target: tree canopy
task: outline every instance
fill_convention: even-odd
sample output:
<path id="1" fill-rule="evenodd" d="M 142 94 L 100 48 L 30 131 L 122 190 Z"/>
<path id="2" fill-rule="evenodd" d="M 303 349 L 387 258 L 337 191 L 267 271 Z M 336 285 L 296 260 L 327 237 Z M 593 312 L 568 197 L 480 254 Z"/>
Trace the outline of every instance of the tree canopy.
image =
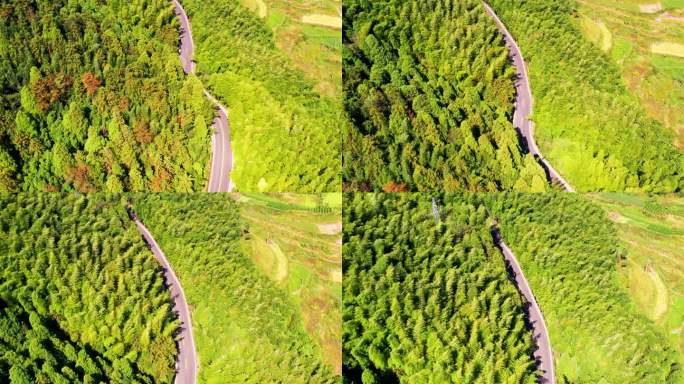
<path id="1" fill-rule="evenodd" d="M 510 63 L 508 50 L 493 20 L 487 16 L 480 0 L 383 0 L 379 1 L 351 0 L 345 3 L 343 33 L 343 83 L 345 116 L 349 121 L 344 130 L 343 179 L 346 190 L 397 190 L 395 185 L 403 185 L 403 189 L 418 191 L 447 190 L 494 191 L 498 190 L 545 191 L 548 187 L 543 170 L 522 145 L 512 123 L 515 71 Z"/>

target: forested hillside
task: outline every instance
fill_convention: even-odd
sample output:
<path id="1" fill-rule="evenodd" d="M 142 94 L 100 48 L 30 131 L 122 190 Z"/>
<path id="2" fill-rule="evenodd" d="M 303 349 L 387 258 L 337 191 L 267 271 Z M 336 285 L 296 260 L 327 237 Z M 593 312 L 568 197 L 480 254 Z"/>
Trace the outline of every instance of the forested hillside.
<path id="1" fill-rule="evenodd" d="M 542 152 L 578 191 L 609 191 L 639 190 L 660 192 L 682 190 L 684 186 L 684 154 L 674 147 L 672 132 L 645 114 L 637 99 L 627 91 L 619 70 L 600 49 L 584 38 L 572 18 L 577 16 L 573 0 L 491 0 L 490 3 L 515 37 L 529 63 L 529 71 L 535 102 L 534 119 L 537 124 L 536 132 Z"/>
<path id="2" fill-rule="evenodd" d="M 242 191 L 338 191 L 340 184 L 340 128 L 341 122 L 339 101 L 321 96 L 314 90 L 315 81 L 306 78 L 301 70 L 297 69 L 290 59 L 276 48 L 273 33 L 256 15 L 233 0 L 183 0 L 183 5 L 191 19 L 196 50 L 195 56 L 199 76 L 215 96 L 229 108 L 231 127 L 231 142 L 236 161 L 231 177 Z"/>
<path id="3" fill-rule="evenodd" d="M 343 84 L 345 113 L 350 122 L 344 134 L 343 177 L 346 190 L 459 190 L 488 191 L 505 190 L 542 191 L 548 188 L 544 172 L 522 147 L 512 123 L 514 95 L 513 76 L 515 72 L 508 59 L 508 51 L 493 20 L 487 16 L 480 0 L 389 0 L 377 1 L 352 0 L 345 2 L 343 36 Z"/>
<path id="4" fill-rule="evenodd" d="M 343 236 L 343 357 L 345 382 L 366 384 L 391 382 L 414 383 L 500 383 L 504 384 L 535 383 L 537 374 L 532 354 L 532 333 L 526 329 L 522 299 L 513 283 L 508 280 L 503 257 L 494 245 L 487 221 L 487 213 L 475 195 L 447 195 L 444 206 L 439 208 L 439 224 L 434 216 L 430 196 L 415 194 L 355 194 L 345 196 Z"/>
<path id="5" fill-rule="evenodd" d="M 132 201 L 136 211 L 168 258 L 181 282 L 192 313 L 193 334 L 199 358 L 198 383 L 332 383 L 337 380 L 331 368 L 323 364 L 319 348 L 304 330 L 301 314 L 285 293 L 257 269 L 253 261 L 241 250 L 239 238 L 248 229 L 241 219 L 238 207 L 227 194 L 150 194 L 133 196 Z"/>
<path id="6" fill-rule="evenodd" d="M 170 296 L 164 285 L 161 270 L 128 218 L 119 196 L 42 194 L 0 195 L 0 327 L 0 382 L 22 383 L 91 383 L 108 382 L 131 383 L 169 383 L 173 381 L 176 350 L 174 338 L 177 322 L 171 312 Z"/>
<path id="7" fill-rule="evenodd" d="M 626 252 L 619 244 L 615 228 L 605 215 L 602 209 L 581 195 L 561 194 L 504 194 L 484 197 L 493 215 L 498 217 L 502 234 L 522 266 L 544 315 L 550 335 L 559 383 L 640 383 L 684 384 L 681 357 L 662 332 L 639 311 L 618 279 L 618 269 L 627 266 Z"/>
<path id="8" fill-rule="evenodd" d="M 204 189 L 211 148 L 209 127 L 214 113 L 210 103 L 204 98 L 200 82 L 183 74 L 178 57 L 178 24 L 170 1 L 162 0 L 128 2 L 124 1 L 6 0 L 0 7 L 0 190 L 65 191 L 122 191 L 167 190 L 188 191 Z"/>

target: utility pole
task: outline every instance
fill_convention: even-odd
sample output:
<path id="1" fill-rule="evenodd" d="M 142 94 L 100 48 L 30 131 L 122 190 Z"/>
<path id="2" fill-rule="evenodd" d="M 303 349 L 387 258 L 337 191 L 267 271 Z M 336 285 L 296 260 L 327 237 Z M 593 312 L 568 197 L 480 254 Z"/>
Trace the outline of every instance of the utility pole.
<path id="1" fill-rule="evenodd" d="M 440 221 L 440 216 L 438 206 L 436 201 L 434 197 L 432 199 L 432 211 L 435 218 L 436 224 L 439 225 Z"/>

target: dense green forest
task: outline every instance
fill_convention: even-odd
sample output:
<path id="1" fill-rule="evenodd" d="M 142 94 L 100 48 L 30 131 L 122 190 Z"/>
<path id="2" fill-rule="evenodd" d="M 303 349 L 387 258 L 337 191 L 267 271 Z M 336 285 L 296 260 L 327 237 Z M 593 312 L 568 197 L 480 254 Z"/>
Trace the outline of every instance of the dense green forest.
<path id="1" fill-rule="evenodd" d="M 498 217 L 502 234 L 506 242 L 516 254 L 545 317 L 551 340 L 559 383 L 608 383 L 635 384 L 647 383 L 680 384 L 684 382 L 681 357 L 666 337 L 636 307 L 618 277 L 618 267 L 624 268 L 627 263 L 626 252 L 620 245 L 614 225 L 610 222 L 601 208 L 582 195 L 566 194 L 501 194 L 482 197 L 490 207 L 492 214 Z"/>
<path id="2" fill-rule="evenodd" d="M 191 19 L 196 50 L 195 57 L 199 76 L 215 96 L 228 107 L 231 126 L 231 144 L 235 155 L 236 165 L 230 176 L 242 191 L 295 191 L 302 192 L 339 191 L 341 181 L 340 136 L 342 121 L 339 101 L 318 95 L 314 89 L 315 81 L 306 77 L 293 63 L 291 59 L 276 48 L 273 31 L 252 12 L 234 0 L 183 0 L 183 5 Z"/>
<path id="3" fill-rule="evenodd" d="M 522 299 L 513 283 L 508 280 L 503 256 L 494 245 L 487 221 L 488 214 L 475 195 L 451 196 L 447 204 L 439 208 L 439 223 L 433 215 L 430 196 L 415 194 L 350 194 L 345 196 L 343 218 L 343 353 L 345 383 L 462 383 L 503 384 L 536 383 L 537 374 L 532 353 L 532 333 L 526 328 Z"/>
<path id="4" fill-rule="evenodd" d="M 513 76 L 515 72 L 508 58 L 509 53 L 494 22 L 485 12 L 480 0 L 351 0 L 345 3 L 343 34 L 343 85 L 345 114 L 350 122 L 344 132 L 343 175 L 346 190 L 447 190 L 495 191 L 499 190 L 544 191 L 547 187 L 544 171 L 524 149 L 512 124 L 514 93 Z"/>
<path id="5" fill-rule="evenodd" d="M 584 38 L 573 20 L 577 15 L 574 0 L 491 0 L 490 3 L 516 39 L 529 63 L 530 80 L 535 100 L 534 119 L 537 124 L 537 136 L 542 152 L 568 181 L 579 191 L 608 190 L 612 191 L 639 190 L 659 192 L 682 190 L 684 186 L 684 154 L 674 147 L 672 133 L 657 122 L 647 117 L 637 99 L 627 91 L 619 69 L 600 49 Z"/>
<path id="6" fill-rule="evenodd" d="M 161 269 L 127 216 L 120 196 L 110 195 L 0 194 L 0 325 L 0 382 L 13 384 L 46 383 L 171 383 L 174 376 L 176 348 L 174 337 L 178 324 L 171 312 L 170 296 L 164 285 Z"/>
<path id="7" fill-rule="evenodd" d="M 0 190 L 64 191 L 124 191 L 171 190 L 184 191 L 203 190 L 207 179 L 210 150 L 210 130 L 214 110 L 202 93 L 201 82 L 183 74 L 178 56 L 178 25 L 171 2 L 163 0 L 128 1 L 6 0 L 0 7 Z"/>
<path id="8" fill-rule="evenodd" d="M 239 239 L 250 230 L 242 220 L 236 203 L 226 194 L 147 194 L 132 197 L 136 211 L 168 258 L 181 282 L 192 313 L 193 333 L 200 362 L 199 383 L 332 383 L 337 381 L 332 369 L 323 363 L 318 345 L 305 332 L 301 315 L 295 303 L 264 274 L 260 271 L 248 255 L 242 250 Z"/>

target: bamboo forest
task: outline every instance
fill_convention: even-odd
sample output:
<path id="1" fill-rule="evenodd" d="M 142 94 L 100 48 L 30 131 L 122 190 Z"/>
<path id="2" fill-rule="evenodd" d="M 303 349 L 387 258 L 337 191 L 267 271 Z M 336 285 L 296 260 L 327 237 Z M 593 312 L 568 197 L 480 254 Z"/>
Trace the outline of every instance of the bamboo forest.
<path id="1" fill-rule="evenodd" d="M 122 196 L 111 195 L 15 194 L 0 196 L 0 317 L 0 381 L 25 384 L 36 383 L 172 383 L 175 359 L 174 333 L 178 325 L 171 311 L 170 299 L 159 268 L 127 217 Z"/>
<path id="2" fill-rule="evenodd" d="M 582 36 L 577 24 L 577 3 L 572 0 L 490 0 L 492 6 L 516 38 L 529 63 L 529 74 L 535 101 L 534 120 L 537 124 L 536 133 L 541 149 L 562 174 L 580 191 L 622 191 L 675 192 L 684 190 L 684 152 L 673 145 L 673 132 L 647 114 L 644 106 L 628 91 L 617 66 L 598 48 Z M 632 31 L 635 36 L 648 35 L 647 31 Z M 684 69 L 684 61 L 678 67 Z M 592 0 L 593 4 L 603 1 Z"/>
<path id="3" fill-rule="evenodd" d="M 344 134 L 345 146 L 343 176 L 346 190 L 486 191 L 511 190 L 542 192 L 548 188 L 544 171 L 531 155 L 525 153 L 512 124 L 513 104 L 515 91 L 512 78 L 515 72 L 508 59 L 509 53 L 495 24 L 486 14 L 480 0 L 378 1 L 352 0 L 346 2 L 343 33 L 344 49 L 343 65 L 345 114 L 350 121 Z"/>
<path id="4" fill-rule="evenodd" d="M 173 190 L 189 192 L 203 189 L 208 176 L 210 133 L 208 126 L 213 118 L 213 107 L 204 97 L 200 81 L 183 75 L 177 53 L 178 37 L 176 17 L 170 4 L 164 1 L 131 2 L 119 1 L 29 1 L 9 0 L 0 5 L 0 123 L 0 190 L 51 191 L 150 191 Z"/>
<path id="5" fill-rule="evenodd" d="M 341 358 L 323 352 L 340 345 L 339 333 L 330 335 L 328 329 L 339 329 L 339 307 L 332 296 L 331 308 L 298 304 L 293 300 L 314 281 L 295 266 L 286 286 L 272 279 L 258 267 L 244 237 L 251 235 L 249 222 L 242 217 L 239 195 L 215 194 L 1 194 L 0 201 L 0 380 L 11 384 L 54 383 L 265 383 L 273 382 L 310 383 L 336 383 L 341 372 L 333 364 Z M 251 199 L 275 201 L 274 207 L 303 210 L 307 215 L 288 216 L 298 228 L 316 225 L 307 220 L 341 220 L 327 204 L 303 208 L 278 201 L 279 197 L 255 197 Z M 192 322 L 183 323 L 179 314 L 179 296 L 174 292 L 175 276 L 179 279 L 184 302 L 191 310 Z M 330 295 L 320 291 L 330 284 L 322 280 L 313 291 L 300 297 L 319 303 Z M 189 367 L 184 363 L 187 354 L 198 355 L 198 375 L 183 376 Z M 279 232 L 278 242 L 295 241 L 305 233 Z M 319 250 L 308 251 L 305 258 L 327 257 L 319 246 L 308 245 Z M 167 256 L 168 268 L 152 254 L 160 247 Z M 183 340 L 189 337 L 188 331 L 195 340 L 190 351 L 183 349 Z M 147 227 L 154 237 L 145 237 L 133 221 Z M 327 327 L 312 329 L 311 317 Z M 316 196 L 300 195 L 296 198 L 316 201 Z M 283 246 L 285 258 L 293 249 Z M 317 268 L 331 263 L 322 259 Z M 338 281 L 330 286 L 342 291 Z"/>
<path id="6" fill-rule="evenodd" d="M 343 349 L 345 382 L 379 383 L 384 382 L 421 383 L 535 383 L 542 374 L 531 352 L 537 350 L 528 321 L 532 309 L 522 296 L 500 251 L 491 230 L 496 227 L 519 261 L 544 317 L 552 350 L 556 383 L 684 383 L 681 347 L 668 339 L 659 326 L 638 311 L 619 275 L 627 260 L 628 252 L 619 242 L 616 227 L 600 207 L 587 197 L 573 194 L 503 194 L 345 194 L 344 225 Z"/>
<path id="7" fill-rule="evenodd" d="M 0 191 L 79 191 L 83 192 L 160 191 L 192 192 L 206 190 L 214 146 L 213 142 L 215 106 L 204 94 L 209 88 L 229 110 L 231 159 L 232 182 L 245 191 L 338 191 L 340 182 L 340 105 L 338 100 L 315 89 L 316 81 L 296 66 L 291 58 L 276 47 L 272 27 L 236 0 L 207 1 L 183 0 L 194 30 L 182 30 L 172 1 L 127 1 L 7 0 L 0 5 L 0 175 Z M 190 60 L 197 62 L 198 74 L 185 74 L 179 58 L 179 39 L 188 34 L 198 50 Z M 330 45 L 324 40 L 318 42 L 318 49 L 339 53 L 340 44 Z"/>

